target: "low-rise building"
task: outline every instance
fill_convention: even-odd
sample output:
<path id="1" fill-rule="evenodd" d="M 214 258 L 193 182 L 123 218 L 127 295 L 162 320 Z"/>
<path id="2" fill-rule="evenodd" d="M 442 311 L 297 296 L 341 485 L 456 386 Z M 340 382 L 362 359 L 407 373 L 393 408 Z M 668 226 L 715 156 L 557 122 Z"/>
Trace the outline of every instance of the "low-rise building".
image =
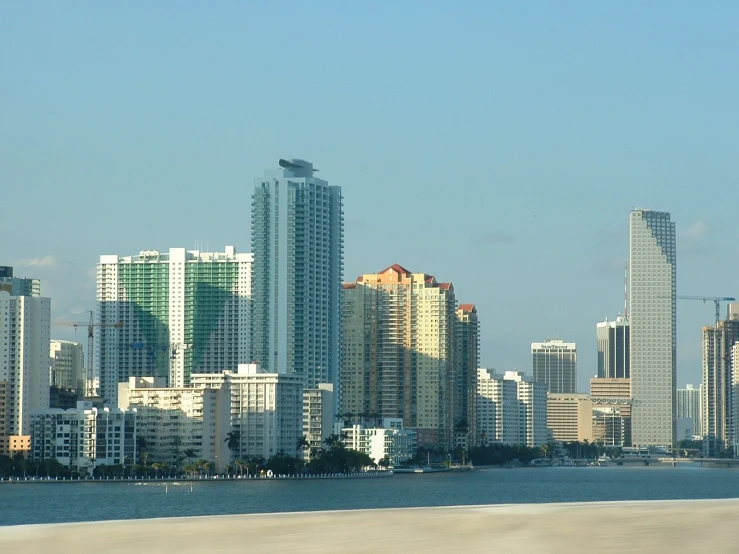
<path id="1" fill-rule="evenodd" d="M 217 472 L 230 462 L 230 453 L 226 444 L 226 437 L 230 427 L 230 396 L 226 389 L 204 388 L 167 388 L 165 378 L 145 377 L 130 377 L 127 382 L 119 383 L 117 396 L 119 409 L 136 408 L 139 443 L 148 453 L 149 462 L 167 463 L 174 466 L 181 465 L 185 458 L 203 459 L 214 463 Z"/>
<path id="2" fill-rule="evenodd" d="M 215 374 L 192 374 L 191 381 L 194 388 L 226 388 L 230 397 L 230 421 L 231 427 L 238 437 L 238 444 L 233 453 L 234 458 L 243 458 L 253 456 L 267 459 L 276 454 L 282 453 L 294 456 L 300 452 L 299 440 L 302 436 L 303 428 L 303 386 L 304 380 L 302 375 L 270 373 L 264 370 L 256 363 L 250 364 L 239 364 L 237 372 L 227 371 Z"/>
<path id="3" fill-rule="evenodd" d="M 415 430 L 403 428 L 403 420 L 398 418 L 387 418 L 382 421 L 382 427 L 365 427 L 361 425 L 353 425 L 341 429 L 342 442 L 346 448 L 358 451 L 367 454 L 374 462 L 379 464 L 381 460 L 387 459 L 391 466 L 397 465 L 413 457 L 416 453 L 417 435 Z"/>
<path id="4" fill-rule="evenodd" d="M 310 453 L 323 448 L 324 442 L 333 432 L 335 416 L 333 383 L 322 383 L 315 389 L 304 389 L 303 394 L 303 435 L 307 443 L 303 448 L 303 458 L 308 459 Z"/>
<path id="5" fill-rule="evenodd" d="M 629 378 L 596 378 L 590 380 L 590 395 L 593 405 L 593 440 L 609 446 L 631 446 L 631 391 Z"/>
<path id="6" fill-rule="evenodd" d="M 547 426 L 554 440 L 564 442 L 593 442 L 593 406 L 592 401 L 587 394 L 571 393 L 549 393 L 547 399 Z"/>
<path id="7" fill-rule="evenodd" d="M 82 472 L 91 472 L 96 467 L 102 465 L 115 465 L 132 466 L 136 461 L 136 441 L 137 437 L 136 420 L 136 410 L 126 410 L 106 408 L 100 409 L 88 401 L 79 401 L 75 409 L 48 409 L 31 412 L 31 460 L 38 461 L 49 459 L 55 459 L 66 467 Z"/>

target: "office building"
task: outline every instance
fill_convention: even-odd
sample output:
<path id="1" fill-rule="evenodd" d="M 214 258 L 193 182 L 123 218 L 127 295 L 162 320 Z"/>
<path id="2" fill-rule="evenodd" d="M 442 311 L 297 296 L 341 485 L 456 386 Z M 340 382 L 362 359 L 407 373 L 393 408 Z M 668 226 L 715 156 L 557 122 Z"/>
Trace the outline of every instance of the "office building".
<path id="1" fill-rule="evenodd" d="M 263 177 L 256 179 L 252 201 L 252 248 L 255 258 L 253 278 L 254 301 L 253 308 L 251 361 L 256 361 L 267 371 L 303 375 L 307 388 L 316 388 L 321 383 L 333 383 L 337 391 L 340 335 L 340 297 L 343 269 L 343 213 L 341 188 L 314 176 L 315 170 L 310 162 L 294 159 L 289 161 L 280 160 L 281 169 L 266 171 Z"/>
<path id="2" fill-rule="evenodd" d="M 148 462 L 168 463 L 172 467 L 181 465 L 187 460 L 187 451 L 193 451 L 189 461 L 203 459 L 214 463 L 216 471 L 221 471 L 232 460 L 225 440 L 230 429 L 231 399 L 227 389 L 203 388 L 170 388 L 166 386 L 166 379 L 147 377 L 130 377 L 128 382 L 118 384 L 118 409 L 137 409 L 137 430 L 139 439 L 149 454 Z"/>
<path id="3" fill-rule="evenodd" d="M 732 366 L 733 370 L 732 393 L 732 445 L 734 452 L 734 456 L 739 456 L 739 342 L 736 342 L 732 348 Z M 739 309 L 739 304 L 736 305 Z"/>
<path id="4" fill-rule="evenodd" d="M 547 393 L 547 427 L 554 441 L 569 442 L 576 442 L 593 441 L 593 402 L 587 394 L 565 393 Z"/>
<path id="5" fill-rule="evenodd" d="M 5 383 L 7 399 L 5 432 L 10 436 L 30 435 L 30 410 L 49 408 L 49 367 L 50 299 L 42 297 L 20 296 L 12 296 L 6 291 L 0 291 L 0 382 Z"/>
<path id="6" fill-rule="evenodd" d="M 592 378 L 590 382 L 590 396 L 593 406 L 593 440 L 608 446 L 631 446 L 631 413 L 632 407 L 630 378 Z"/>
<path id="7" fill-rule="evenodd" d="M 189 383 L 191 373 L 213 373 L 234 368 L 240 363 L 249 361 L 249 338 L 252 254 L 238 254 L 233 246 L 227 246 L 224 252 L 213 253 L 174 248 L 165 253 L 154 250 L 142 251 L 138 255 L 121 257 L 114 255 L 101 255 L 97 270 L 97 295 L 99 321 L 103 326 L 96 329 L 95 347 L 96 357 L 95 372 L 100 394 L 108 403 L 115 404 L 118 383 L 127 381 L 129 377 L 153 376 L 167 379 L 171 387 L 183 387 Z"/>
<path id="8" fill-rule="evenodd" d="M 416 455 L 416 431 L 403 428 L 401 419 L 386 418 L 382 422 L 382 427 L 366 427 L 362 425 L 354 425 L 342 428 L 340 432 L 342 442 L 347 449 L 355 450 L 367 454 L 377 465 L 382 460 L 386 460 L 390 466 L 396 466 Z"/>
<path id="9" fill-rule="evenodd" d="M 702 429 L 701 406 L 702 384 L 696 389 L 692 384 L 688 384 L 685 389 L 678 389 L 676 397 L 676 419 L 691 419 L 693 423 L 693 429 L 692 434 L 695 436 L 702 436 Z"/>
<path id="10" fill-rule="evenodd" d="M 294 456 L 299 453 L 298 440 L 302 437 L 303 427 L 303 375 L 269 373 L 256 364 L 239 364 L 237 372 L 225 371 L 219 374 L 192 374 L 192 383 L 194 388 L 206 388 L 227 389 L 230 397 L 230 419 L 231 429 L 238 434 L 238 447 L 232 454 L 234 458 L 245 458 L 249 456 L 255 456 L 267 459 L 276 454 L 282 453 Z"/>
<path id="11" fill-rule="evenodd" d="M 116 465 L 131 466 L 137 462 L 137 449 L 136 411 L 111 408 L 98 409 L 89 401 L 80 401 L 73 410 L 51 409 L 33 411 L 31 417 L 31 460 L 36 461 L 55 459 L 64 466 L 84 474 L 92 474 L 95 467 L 103 465 Z"/>
<path id="12" fill-rule="evenodd" d="M 84 382 L 86 378 L 84 366 L 84 362 L 83 345 L 80 343 L 62 340 L 50 340 L 50 362 L 49 374 L 50 386 L 56 387 L 60 389 L 65 389 L 77 391 L 81 394 L 84 393 Z"/>
<path id="13" fill-rule="evenodd" d="M 10 266 L 0 266 L 0 291 L 6 291 L 12 296 L 24 296 L 41 297 L 41 289 L 40 280 L 35 278 L 26 278 L 14 277 L 14 269 Z"/>
<path id="14" fill-rule="evenodd" d="M 702 433 L 704 440 L 704 454 L 708 456 L 716 456 L 720 454 L 733 443 L 732 431 L 733 425 L 733 387 L 734 379 L 732 361 L 732 351 L 735 344 L 739 339 L 739 314 L 730 312 L 730 318 L 724 321 L 718 321 L 715 327 L 702 327 L 702 370 L 703 374 L 702 391 Z"/>
<path id="15" fill-rule="evenodd" d="M 313 389 L 303 389 L 303 434 L 308 445 L 303 448 L 303 459 L 308 460 L 313 453 L 324 448 L 324 443 L 333 432 L 335 417 L 335 405 L 333 383 L 324 383 Z"/>
<path id="16" fill-rule="evenodd" d="M 546 383 L 550 393 L 576 393 L 577 381 L 577 352 L 575 343 L 566 343 L 559 339 L 548 339 L 545 343 L 531 343 L 533 375 L 535 381 Z"/>
<path id="17" fill-rule="evenodd" d="M 662 446 L 669 448 L 673 446 L 675 433 L 676 351 L 676 251 L 675 224 L 671 222 L 669 213 L 638 209 L 630 213 L 629 263 L 630 281 L 629 315 L 630 319 L 630 370 L 631 374 L 632 420 L 631 440 L 634 446 Z"/>
<path id="18" fill-rule="evenodd" d="M 463 317 L 469 317 L 469 322 L 458 321 L 454 289 L 451 283 L 438 282 L 433 275 L 411 272 L 396 264 L 378 273 L 361 275 L 355 282 L 344 285 L 342 300 L 342 365 L 340 403 L 340 413 L 402 419 L 405 428 L 416 430 L 419 445 L 452 449 L 454 441 L 454 429 L 464 424 L 464 409 L 466 405 L 466 383 L 457 383 L 469 369 L 462 366 L 476 359 L 476 320 L 476 313 L 463 311 Z M 458 351 L 464 356 L 455 364 L 455 329 L 467 337 L 468 343 Z M 461 398 L 455 404 L 455 390 Z"/>
<path id="19" fill-rule="evenodd" d="M 460 304 L 456 311 L 456 316 L 454 336 L 454 371 L 453 380 L 455 384 L 454 399 L 455 426 L 455 446 L 466 448 L 475 444 L 476 430 L 476 419 L 475 415 L 476 403 L 477 371 L 479 364 L 479 322 L 476 308 L 474 304 Z"/>
<path id="20" fill-rule="evenodd" d="M 624 316 L 620 315 L 613 321 L 606 320 L 597 324 L 597 377 L 602 378 L 630 378 L 630 329 L 629 320 Z"/>
<path id="21" fill-rule="evenodd" d="M 506 371 L 502 376 L 487 369 L 478 369 L 477 400 L 478 436 L 478 444 L 485 445 L 493 443 L 501 443 L 511 445 L 540 446 L 548 441 L 547 423 L 547 386 L 515 371 Z"/>

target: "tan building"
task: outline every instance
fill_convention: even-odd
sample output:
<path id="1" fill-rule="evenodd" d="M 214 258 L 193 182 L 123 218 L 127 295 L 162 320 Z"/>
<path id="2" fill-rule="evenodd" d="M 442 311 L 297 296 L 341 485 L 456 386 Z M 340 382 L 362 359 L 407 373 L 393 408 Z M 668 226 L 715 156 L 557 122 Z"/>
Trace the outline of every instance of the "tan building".
<path id="1" fill-rule="evenodd" d="M 342 302 L 342 335 L 340 413 L 378 418 L 401 418 L 405 428 L 416 429 L 418 444 L 450 448 L 454 446 L 454 430 L 469 425 L 464 412 L 469 410 L 469 382 L 476 373 L 476 366 L 462 369 L 455 362 L 454 342 L 457 311 L 454 289 L 451 283 L 438 282 L 433 275 L 411 272 L 397 264 L 378 273 L 361 275 L 354 283 L 344 284 Z M 476 355 L 463 357 L 470 362 L 476 358 L 477 323 L 475 311 L 463 309 L 463 313 L 470 322 L 474 319 L 474 332 L 471 325 L 464 334 L 475 337 L 466 350 Z"/>
<path id="2" fill-rule="evenodd" d="M 593 442 L 593 426 L 592 422 L 593 410 L 593 402 L 587 394 L 569 393 L 549 393 L 547 397 L 547 426 L 554 440 L 565 442 Z"/>
<path id="3" fill-rule="evenodd" d="M 593 378 L 590 382 L 591 392 L 590 396 L 593 404 L 593 439 L 606 445 L 615 446 L 631 446 L 631 390 L 629 378 Z"/>
<path id="4" fill-rule="evenodd" d="M 50 385 L 55 386 L 61 389 L 71 389 L 83 394 L 85 375 L 84 366 L 83 345 L 80 343 L 62 340 L 50 340 Z"/>

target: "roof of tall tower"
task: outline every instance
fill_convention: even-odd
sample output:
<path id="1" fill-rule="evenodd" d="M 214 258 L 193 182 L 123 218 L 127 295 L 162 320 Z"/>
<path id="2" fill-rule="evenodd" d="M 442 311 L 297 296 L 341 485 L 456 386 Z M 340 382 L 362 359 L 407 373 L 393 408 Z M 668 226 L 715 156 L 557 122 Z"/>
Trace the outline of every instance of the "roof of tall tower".
<path id="1" fill-rule="evenodd" d="M 411 272 L 402 266 L 396 263 L 386 268 L 380 272 L 378 273 L 384 273 L 390 270 L 393 270 L 398 273 L 406 275 L 410 275 L 412 273 Z"/>
<path id="2" fill-rule="evenodd" d="M 476 308 L 474 304 L 460 304 L 458 308 L 460 310 L 467 312 L 476 312 Z"/>
<path id="3" fill-rule="evenodd" d="M 438 284 L 438 287 L 443 290 L 448 290 L 452 288 L 452 284 L 447 282 L 443 282 Z"/>

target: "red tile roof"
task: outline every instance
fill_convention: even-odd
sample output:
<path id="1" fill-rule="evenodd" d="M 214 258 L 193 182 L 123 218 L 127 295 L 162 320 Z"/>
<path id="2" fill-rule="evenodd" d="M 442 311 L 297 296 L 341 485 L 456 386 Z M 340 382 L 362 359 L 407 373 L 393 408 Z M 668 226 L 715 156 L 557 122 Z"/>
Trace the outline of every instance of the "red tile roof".
<path id="1" fill-rule="evenodd" d="M 405 275 L 409 275 L 412 273 L 411 272 L 402 266 L 398 264 L 393 264 L 392 266 L 388 267 L 380 272 L 380 273 L 384 273 L 392 269 L 393 270 L 398 273 Z"/>
<path id="2" fill-rule="evenodd" d="M 452 288 L 452 284 L 450 283 L 439 283 L 438 285 L 440 289 L 447 290 L 451 289 Z"/>
<path id="3" fill-rule="evenodd" d="M 476 312 L 476 309 L 474 304 L 460 304 L 458 308 L 460 310 L 467 312 Z"/>
<path id="4" fill-rule="evenodd" d="M 345 283 L 342 285 L 343 289 L 354 289 L 356 288 L 356 284 L 354 283 Z"/>

